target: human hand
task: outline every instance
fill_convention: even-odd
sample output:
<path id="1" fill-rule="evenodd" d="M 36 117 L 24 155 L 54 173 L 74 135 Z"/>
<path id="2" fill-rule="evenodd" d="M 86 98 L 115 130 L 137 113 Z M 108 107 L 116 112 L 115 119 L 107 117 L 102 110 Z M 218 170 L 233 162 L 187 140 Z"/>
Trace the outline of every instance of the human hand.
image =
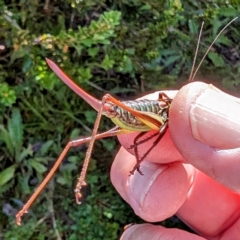
<path id="1" fill-rule="evenodd" d="M 129 177 L 129 173 L 132 169 L 136 161 L 135 157 L 123 148 L 121 148 L 114 161 L 111 172 L 111 178 L 114 185 L 120 194 L 131 206 L 137 215 L 149 222 L 161 221 L 175 214 L 201 236 L 196 235 L 176 229 L 167 229 L 160 226 L 154 226 L 149 224 L 135 225 L 125 231 L 121 239 L 145 239 L 166 239 L 170 238 L 198 240 L 203 239 L 215 240 L 240 239 L 240 163 L 240 107 L 240 100 L 224 93 L 210 85 L 196 82 L 187 85 L 178 92 L 167 92 L 168 97 L 174 97 L 169 114 L 169 128 L 159 143 L 146 158 L 141 165 L 143 176 L 136 172 L 133 176 Z M 131 145 L 137 133 L 125 135 L 120 135 L 119 140 L 126 149 Z M 149 141 L 139 147 L 140 156 L 146 152 L 153 141 Z M 157 99 L 158 93 L 146 97 L 150 99 Z"/>

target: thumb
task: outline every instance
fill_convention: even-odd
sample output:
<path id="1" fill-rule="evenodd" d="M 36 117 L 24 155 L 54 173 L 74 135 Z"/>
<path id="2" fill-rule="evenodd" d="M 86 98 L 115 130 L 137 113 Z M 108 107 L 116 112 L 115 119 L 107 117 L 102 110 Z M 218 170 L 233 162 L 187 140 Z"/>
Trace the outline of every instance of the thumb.
<path id="1" fill-rule="evenodd" d="M 194 82 L 185 86 L 178 92 L 171 105 L 169 116 L 169 123 L 170 133 L 173 141 L 179 151 L 187 161 L 200 170 L 219 182 L 232 189 L 240 192 L 240 180 L 239 176 L 240 168 L 240 100 L 231 96 L 210 85 L 198 82 Z"/>

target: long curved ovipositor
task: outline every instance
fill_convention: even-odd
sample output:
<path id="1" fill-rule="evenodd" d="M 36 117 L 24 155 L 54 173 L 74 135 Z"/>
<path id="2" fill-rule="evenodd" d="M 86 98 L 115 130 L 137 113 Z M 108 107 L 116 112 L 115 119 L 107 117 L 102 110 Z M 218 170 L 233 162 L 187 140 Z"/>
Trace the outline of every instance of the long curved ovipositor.
<path id="1" fill-rule="evenodd" d="M 58 77 L 70 88 L 79 96 L 82 98 L 98 112 L 101 106 L 101 101 L 95 98 L 82 89 L 75 83 L 73 82 L 71 78 L 66 75 L 58 66 L 58 65 L 51 60 L 47 58 L 46 57 L 46 61 L 49 66 Z"/>

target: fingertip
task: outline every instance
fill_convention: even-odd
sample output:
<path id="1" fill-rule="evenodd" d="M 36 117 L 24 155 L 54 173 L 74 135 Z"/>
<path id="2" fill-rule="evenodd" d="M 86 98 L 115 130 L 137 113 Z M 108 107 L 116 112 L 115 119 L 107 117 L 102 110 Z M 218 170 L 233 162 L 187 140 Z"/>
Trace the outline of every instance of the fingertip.
<path id="1" fill-rule="evenodd" d="M 184 158 L 195 167 L 229 188 L 239 192 L 239 188 L 240 180 L 238 176 L 240 169 L 239 159 L 240 149 L 240 103 L 239 99 L 232 97 L 216 88 L 211 85 L 199 82 L 195 82 L 187 85 L 180 89 L 178 93 L 174 99 L 170 108 L 169 117 L 169 128 L 172 139 L 175 145 Z"/>
<path id="2" fill-rule="evenodd" d="M 173 100 L 169 111 L 169 123 L 170 133 L 176 143 L 182 142 L 178 139 L 181 138 L 182 141 L 186 137 L 188 138 L 193 137 L 192 134 L 191 130 L 190 117 L 190 111 L 192 104 L 199 95 L 207 88 L 207 84 L 199 82 L 193 82 L 195 83 L 188 84 L 181 88 Z"/>
<path id="3" fill-rule="evenodd" d="M 179 135 L 183 138 L 192 139 L 218 149 L 231 149 L 240 147 L 240 102 L 238 98 L 235 98 L 221 91 L 212 85 L 199 82 L 195 82 L 186 85 L 182 88 L 181 88 L 171 104 L 169 115 L 169 124 L 172 138 L 179 142 Z"/>
<path id="4" fill-rule="evenodd" d="M 142 162 L 141 169 L 144 175 L 140 175 L 137 171 L 129 177 L 129 173 L 132 169 L 136 161 L 134 156 L 130 155 L 127 151 L 122 148 L 117 155 L 112 166 L 111 173 L 111 179 L 113 184 L 122 197 L 129 203 L 134 210 L 136 214 L 145 220 L 152 222 L 163 220 L 175 214 L 184 202 L 186 198 L 189 187 L 188 177 L 184 167 L 183 167 L 181 163 L 161 164 L 156 164 L 148 162 Z"/>
<path id="5" fill-rule="evenodd" d="M 178 229 L 170 229 L 155 225 L 147 224 L 136 224 L 127 228 L 124 232 L 120 239 L 121 240 L 129 240 L 133 239 L 144 240 L 148 239 L 155 240 L 176 239 L 181 240 L 202 240 L 206 239 L 194 234 Z"/>

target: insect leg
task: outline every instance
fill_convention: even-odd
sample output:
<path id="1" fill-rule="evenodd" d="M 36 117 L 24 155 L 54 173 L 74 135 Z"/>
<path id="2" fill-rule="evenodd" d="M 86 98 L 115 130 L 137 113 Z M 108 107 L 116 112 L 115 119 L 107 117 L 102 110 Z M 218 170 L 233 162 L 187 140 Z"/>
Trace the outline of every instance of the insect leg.
<path id="1" fill-rule="evenodd" d="M 168 122 L 166 122 L 162 127 L 160 131 L 161 132 L 158 132 L 149 137 L 148 140 L 157 135 L 159 135 L 156 140 L 155 140 L 150 148 L 146 151 L 144 155 L 143 155 L 140 159 L 138 155 L 138 159 L 136 154 L 136 158 L 137 162 L 133 168 L 130 172 L 131 175 L 133 175 L 136 170 L 142 175 L 143 175 L 143 174 L 140 169 L 140 165 L 141 163 L 147 156 L 152 150 L 159 142 L 162 138 L 168 126 Z M 143 141 L 145 142 L 144 140 L 147 140 L 145 139 L 143 140 L 141 141 L 143 144 Z"/>
<path id="2" fill-rule="evenodd" d="M 129 149 L 133 149 L 142 144 L 150 140 L 156 136 L 159 135 L 159 132 L 157 132 L 144 139 L 140 141 L 137 141 L 145 135 L 146 134 L 150 132 L 142 132 L 138 134 L 134 139 L 134 143 L 131 145 L 130 145 Z"/>
<path id="3" fill-rule="evenodd" d="M 134 153 L 136 158 L 136 163 L 137 161 L 136 165 L 139 165 L 136 168 L 138 172 L 142 175 L 143 175 L 142 171 L 140 169 L 140 165 L 141 159 L 138 152 L 138 146 L 148 141 L 158 135 L 159 135 L 159 132 L 157 132 L 144 139 L 140 141 L 137 141 L 149 132 L 142 132 L 138 134 L 134 139 L 134 144 L 130 146 L 129 150 L 130 149 L 134 149 Z M 135 170 L 130 172 L 130 175 L 134 175 L 133 174 Z"/>
<path id="4" fill-rule="evenodd" d="M 28 212 L 28 210 L 41 192 L 53 176 L 56 171 L 68 152 L 72 147 L 76 147 L 91 141 L 92 137 L 92 136 L 84 138 L 78 139 L 68 142 L 64 149 L 57 160 L 52 168 L 43 181 L 29 199 L 23 207 L 16 215 L 16 223 L 17 225 L 21 225 L 21 218 L 24 214 Z M 119 127 L 115 127 L 110 130 L 103 133 L 97 134 L 94 139 L 99 139 L 108 137 L 115 136 L 121 133 L 122 131 Z M 84 178 L 80 183 L 81 187 L 85 185 L 85 183 Z"/>

